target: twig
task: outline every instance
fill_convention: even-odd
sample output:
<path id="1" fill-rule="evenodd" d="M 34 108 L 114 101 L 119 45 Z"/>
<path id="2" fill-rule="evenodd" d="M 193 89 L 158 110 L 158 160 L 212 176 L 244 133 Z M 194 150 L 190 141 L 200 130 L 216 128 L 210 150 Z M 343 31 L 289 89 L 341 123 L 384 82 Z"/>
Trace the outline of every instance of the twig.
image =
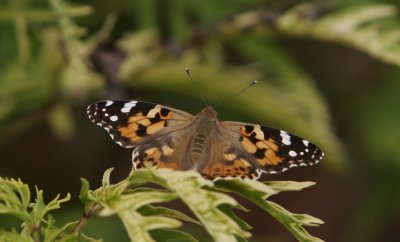
<path id="1" fill-rule="evenodd" d="M 33 237 L 35 242 L 41 242 L 40 235 L 40 225 L 34 225 L 32 229 L 32 233 L 31 231 L 32 237 Z"/>
<path id="2" fill-rule="evenodd" d="M 84 211 L 81 218 L 72 231 L 74 233 L 79 233 L 83 228 L 87 222 L 92 216 L 94 214 L 100 209 L 100 206 L 98 204 L 94 204 L 88 211 Z"/>

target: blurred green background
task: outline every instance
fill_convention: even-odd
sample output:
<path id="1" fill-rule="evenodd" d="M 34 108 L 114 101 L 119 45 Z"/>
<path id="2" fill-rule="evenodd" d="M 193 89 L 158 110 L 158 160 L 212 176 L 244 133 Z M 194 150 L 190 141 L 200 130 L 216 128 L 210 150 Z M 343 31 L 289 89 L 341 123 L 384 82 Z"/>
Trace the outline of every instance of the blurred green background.
<path id="1" fill-rule="evenodd" d="M 329 0 L 325 1 L 257 0 L 185 1 L 181 0 L 113 1 L 100 0 L 87 2 L 54 0 L 9 0 L 0 2 L 0 176 L 18 178 L 44 190 L 47 200 L 57 194 L 71 192 L 74 199 L 55 215 L 58 223 L 79 219 L 82 208 L 77 197 L 80 187 L 79 177 L 86 177 L 93 186 L 99 186 L 104 169 L 111 167 L 117 168 L 112 177 L 116 182 L 127 176 L 131 167 L 131 152 L 116 145 L 103 130 L 90 123 L 86 115 L 86 106 L 93 102 L 105 99 L 130 99 L 150 101 L 196 113 L 204 106 L 199 96 L 200 91 L 211 105 L 227 100 L 218 110 L 220 119 L 259 123 L 283 129 L 315 142 L 325 151 L 326 157 L 321 164 L 313 167 L 292 169 L 283 174 L 262 176 L 264 180 L 316 181 L 316 185 L 301 192 L 279 195 L 273 199 L 291 211 L 310 214 L 325 221 L 323 226 L 309 229 L 310 233 L 327 241 L 398 241 L 400 192 L 400 35 L 399 2 L 395 1 Z M 239 214 L 254 227 L 250 241 L 294 241 L 293 237 L 280 224 L 251 204 L 241 201 L 253 211 Z M 85 232 L 104 241 L 129 241 L 118 220 L 94 219 L 89 222 Z M 188 230 L 201 241 L 209 240 L 202 228 L 188 226 Z M 228 99 L 254 80 L 260 83 L 235 99 Z M 185 73 L 185 67 L 189 67 L 196 86 L 192 85 Z M 0 226 L 10 226 L 9 218 L 0 218 Z M 172 204 L 178 208 L 183 204 Z"/>

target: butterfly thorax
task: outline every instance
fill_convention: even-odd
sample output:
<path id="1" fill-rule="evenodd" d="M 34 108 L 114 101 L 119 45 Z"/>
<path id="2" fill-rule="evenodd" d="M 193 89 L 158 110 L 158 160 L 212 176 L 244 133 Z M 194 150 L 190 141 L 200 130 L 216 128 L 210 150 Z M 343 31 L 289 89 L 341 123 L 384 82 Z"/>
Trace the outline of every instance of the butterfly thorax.
<path id="1" fill-rule="evenodd" d="M 189 156 L 191 161 L 195 167 L 197 167 L 202 164 L 205 165 L 209 157 L 211 145 L 211 142 L 214 136 L 218 129 L 218 125 L 217 114 L 215 110 L 211 107 L 205 107 L 199 114 L 195 116 L 194 128 L 194 132 L 189 145 Z"/>

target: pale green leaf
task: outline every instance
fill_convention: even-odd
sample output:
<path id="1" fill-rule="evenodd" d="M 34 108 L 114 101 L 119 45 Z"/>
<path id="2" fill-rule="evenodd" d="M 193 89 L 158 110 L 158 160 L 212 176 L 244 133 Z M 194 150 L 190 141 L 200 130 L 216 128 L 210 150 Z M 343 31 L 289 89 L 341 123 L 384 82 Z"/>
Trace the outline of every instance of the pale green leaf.
<path id="1" fill-rule="evenodd" d="M 15 241 L 22 242 L 34 242 L 34 241 L 30 236 L 22 234 L 20 234 L 14 231 L 8 231 L 1 228 L 0 229 L 0 241 L 3 242 L 17 242 Z"/>
<path id="2" fill-rule="evenodd" d="M 45 222 L 47 226 L 42 230 L 43 237 L 43 241 L 46 242 L 51 242 L 56 241 L 58 242 L 67 240 L 66 236 L 62 237 L 62 235 L 65 235 L 69 233 L 72 229 L 78 222 L 74 222 L 68 223 L 63 226 L 60 228 L 56 227 L 55 222 L 55 221 L 51 215 L 49 215 L 47 219 L 48 220 L 43 221 Z M 79 235 L 75 234 L 71 235 L 76 238 Z"/>
<path id="3" fill-rule="evenodd" d="M 29 220 L 24 225 L 28 227 L 26 228 L 31 231 L 34 227 L 39 225 L 42 221 L 45 215 L 51 211 L 57 209 L 59 209 L 62 202 L 63 203 L 69 201 L 71 196 L 68 194 L 63 198 L 60 199 L 58 194 L 53 200 L 46 204 L 44 201 L 43 196 L 43 191 L 38 189 L 36 186 L 36 197 L 35 202 L 30 204 L 31 211 Z"/>
<path id="4" fill-rule="evenodd" d="M 93 192 L 87 190 L 87 187 L 82 189 L 81 196 L 103 206 L 99 213 L 100 216 L 106 216 L 117 215 L 121 220 L 127 231 L 131 241 L 153 242 L 155 240 L 151 237 L 150 230 L 163 229 L 167 228 L 172 229 L 180 226 L 181 222 L 175 218 L 163 216 L 158 214 L 154 215 L 144 216 L 137 210 L 142 207 L 154 203 L 168 202 L 176 198 L 175 194 L 170 192 L 151 189 L 144 190 L 142 189 L 130 189 L 130 180 L 128 179 L 114 185 L 110 184 L 109 179 L 112 169 L 108 169 L 105 173 L 103 179 L 103 186 Z M 88 182 L 84 182 L 82 186 L 88 186 Z"/>
<path id="5" fill-rule="evenodd" d="M 324 241 L 318 238 L 312 236 L 305 230 L 303 226 L 318 226 L 325 223 L 321 220 L 308 215 L 298 214 L 294 214 L 288 211 L 279 205 L 270 201 L 263 201 L 259 200 L 254 202 L 262 208 L 269 213 L 282 224 L 300 241 L 306 241 L 319 242 Z"/>
<path id="6" fill-rule="evenodd" d="M 88 181 L 86 179 L 82 178 L 81 179 L 81 188 L 79 196 L 79 198 L 84 205 L 85 207 L 90 206 L 90 205 L 92 202 L 89 195 L 90 189 L 90 185 Z"/>
<path id="7" fill-rule="evenodd" d="M 235 214 L 232 210 L 234 208 L 240 209 L 243 211 L 248 211 L 247 209 L 243 209 L 239 206 L 231 207 L 233 206 L 226 204 L 222 204 L 224 205 L 220 205 L 218 208 L 222 211 L 238 224 L 241 228 L 245 230 L 248 230 L 252 229 L 252 226 L 251 226 L 245 221 Z"/>
<path id="8" fill-rule="evenodd" d="M 177 228 L 182 224 L 178 220 L 170 218 L 158 216 L 148 216 L 144 217 L 137 212 L 132 210 L 119 210 L 118 215 L 125 227 L 132 242 L 134 241 L 143 242 L 151 242 L 155 241 L 151 236 L 149 232 L 151 230 L 162 228 Z"/>
<path id="9" fill-rule="evenodd" d="M 30 198 L 30 193 L 28 185 L 23 184 L 21 180 L 5 179 L 0 177 L 0 214 L 6 214 L 14 216 L 22 220 L 27 220 L 29 216 L 27 208 L 29 204 Z"/>
<path id="10" fill-rule="evenodd" d="M 219 205 L 226 204 L 233 206 L 237 205 L 237 202 L 232 198 L 225 194 L 209 190 L 206 188 L 214 185 L 211 181 L 207 180 L 200 176 L 200 174 L 194 171 L 181 172 L 168 169 L 148 169 L 157 179 L 154 181 L 168 188 L 172 191 L 176 193 L 179 197 L 191 210 L 202 223 L 208 232 L 213 238 L 216 241 L 236 242 L 237 240 L 235 236 L 244 237 L 250 237 L 250 233 L 240 228 L 240 226 L 226 214 L 218 208 Z M 135 173 L 142 173 L 147 171 L 138 171 Z M 142 177 L 143 173 L 138 176 Z M 134 178 L 136 174 L 132 176 Z"/>
<path id="11" fill-rule="evenodd" d="M 164 207 L 157 207 L 150 205 L 141 206 L 138 210 L 141 214 L 146 216 L 153 215 L 160 215 L 164 216 L 178 219 L 183 221 L 188 222 L 194 223 L 201 226 L 202 224 L 198 221 L 179 211 L 172 209 Z"/>
<path id="12" fill-rule="evenodd" d="M 158 242 L 197 242 L 199 241 L 188 234 L 181 231 L 173 230 L 161 229 L 157 229 L 152 231 L 151 232 L 151 236 Z"/>
<path id="13" fill-rule="evenodd" d="M 264 183 L 247 179 L 243 181 L 238 179 L 233 180 L 220 180 L 217 182 L 217 186 L 231 191 L 240 195 L 256 204 L 271 215 L 290 231 L 299 241 L 309 241 L 318 242 L 323 241 L 318 238 L 312 236 L 305 230 L 303 226 L 317 226 L 324 223 L 323 221 L 308 215 L 294 214 L 286 210 L 282 207 L 270 201 L 266 201 L 265 199 L 272 195 L 276 194 L 282 191 L 297 191 L 314 184 L 311 182 L 292 182 L 288 181 L 278 182 L 266 182 Z"/>
<path id="14" fill-rule="evenodd" d="M 307 19 L 303 13 L 313 11 L 314 6 L 307 4 L 297 6 L 286 12 L 278 18 L 277 25 L 278 29 L 285 34 L 303 37 L 307 37 L 345 44 L 364 52 L 366 52 L 372 56 L 383 61 L 400 66 L 400 31 L 396 28 L 387 28 L 381 20 L 397 17 L 398 10 L 396 6 L 385 4 L 375 4 L 363 5 L 336 10 L 315 20 Z"/>
<path id="15" fill-rule="evenodd" d="M 110 186 L 110 177 L 111 173 L 114 169 L 115 168 L 110 168 L 106 170 L 103 176 L 102 182 L 102 186 L 105 187 Z"/>

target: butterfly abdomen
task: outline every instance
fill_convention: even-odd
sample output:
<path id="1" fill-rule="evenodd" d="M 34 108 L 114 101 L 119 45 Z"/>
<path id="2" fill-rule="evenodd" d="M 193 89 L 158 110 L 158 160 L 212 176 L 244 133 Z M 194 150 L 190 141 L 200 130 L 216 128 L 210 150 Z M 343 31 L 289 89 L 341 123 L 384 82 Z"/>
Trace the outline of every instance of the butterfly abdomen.
<path id="1" fill-rule="evenodd" d="M 194 164 L 198 164 L 198 163 L 203 161 L 208 157 L 209 149 L 209 140 L 206 134 L 198 134 L 191 139 L 189 153 L 190 159 Z"/>
<path id="2" fill-rule="evenodd" d="M 201 112 L 197 115 L 193 122 L 193 127 L 194 133 L 189 143 L 189 158 L 192 164 L 196 169 L 207 164 L 210 155 L 211 145 L 211 141 L 214 136 L 217 129 L 218 121 L 216 117 L 216 112 L 211 107 L 207 107 Z"/>

